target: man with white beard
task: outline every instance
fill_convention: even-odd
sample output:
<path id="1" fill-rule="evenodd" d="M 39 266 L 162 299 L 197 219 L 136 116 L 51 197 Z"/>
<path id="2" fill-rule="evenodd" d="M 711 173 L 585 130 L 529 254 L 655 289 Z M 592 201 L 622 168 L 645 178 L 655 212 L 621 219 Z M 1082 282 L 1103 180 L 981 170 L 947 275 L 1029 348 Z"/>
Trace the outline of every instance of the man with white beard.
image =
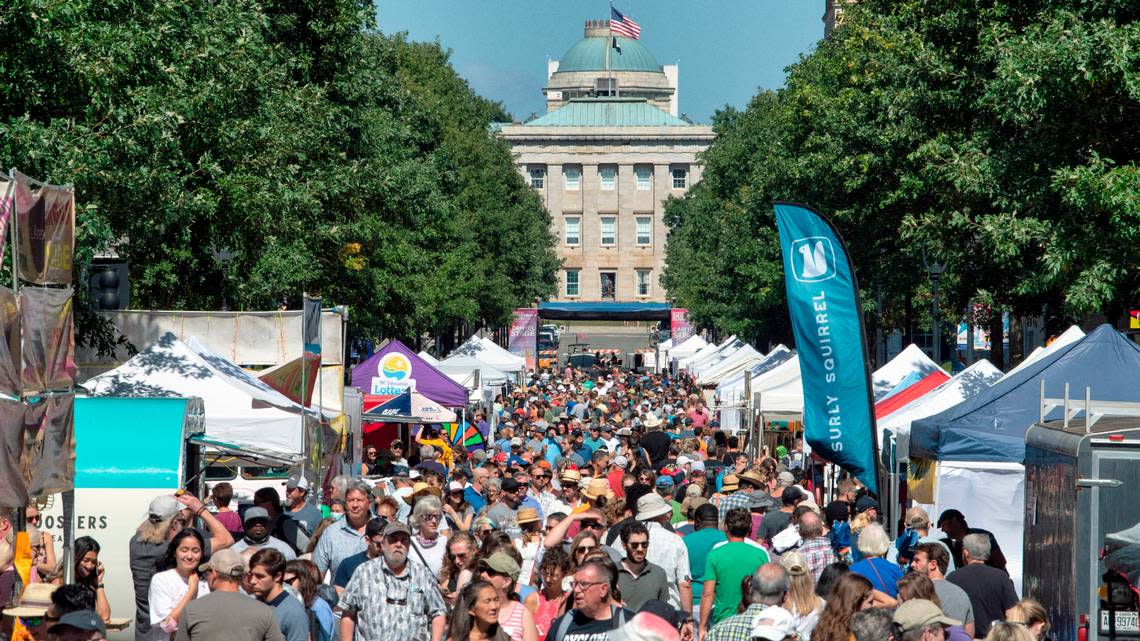
<path id="1" fill-rule="evenodd" d="M 388 524 L 382 534 L 381 556 L 364 563 L 353 574 L 340 598 L 337 609 L 342 615 L 339 638 L 366 641 L 440 641 L 444 632 L 446 607 L 434 576 L 422 563 L 408 564 L 407 559 L 411 542 L 411 531 L 405 524 L 394 522 Z"/>

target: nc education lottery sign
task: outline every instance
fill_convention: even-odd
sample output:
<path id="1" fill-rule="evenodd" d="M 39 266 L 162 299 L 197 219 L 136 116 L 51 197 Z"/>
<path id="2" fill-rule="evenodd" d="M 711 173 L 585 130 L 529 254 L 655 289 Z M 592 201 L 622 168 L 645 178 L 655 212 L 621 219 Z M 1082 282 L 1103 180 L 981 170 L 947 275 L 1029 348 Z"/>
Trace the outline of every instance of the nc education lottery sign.
<path id="1" fill-rule="evenodd" d="M 538 310 L 533 308 L 515 309 L 513 322 L 509 331 L 508 351 L 525 359 L 525 368 L 534 369 L 536 365 Z"/>
<path id="2" fill-rule="evenodd" d="M 372 377 L 370 394 L 390 396 L 399 395 L 415 388 L 411 359 L 398 351 L 394 351 L 383 356 L 377 363 L 377 375 Z"/>
<path id="3" fill-rule="evenodd" d="M 838 234 L 822 215 L 804 206 L 778 202 L 774 205 L 783 257 L 788 304 L 799 356 L 804 394 L 804 415 L 805 437 L 813 451 L 853 473 L 870 491 L 878 493 L 874 447 L 874 418 L 857 285 L 846 251 Z"/>

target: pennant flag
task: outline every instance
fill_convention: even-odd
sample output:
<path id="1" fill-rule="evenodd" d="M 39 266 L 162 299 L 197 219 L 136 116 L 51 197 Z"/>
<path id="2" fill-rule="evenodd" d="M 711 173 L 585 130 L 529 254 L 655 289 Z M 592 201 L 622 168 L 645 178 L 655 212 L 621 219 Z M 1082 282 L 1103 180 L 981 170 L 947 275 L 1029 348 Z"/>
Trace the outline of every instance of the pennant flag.
<path id="1" fill-rule="evenodd" d="M 297 403 L 306 407 L 310 406 L 317 378 L 320 374 L 320 358 L 318 354 L 305 353 L 302 357 L 260 373 L 258 379 Z"/>
<path id="2" fill-rule="evenodd" d="M 789 203 L 774 204 L 784 265 L 786 293 L 802 373 L 805 437 L 814 452 L 854 474 L 872 492 L 878 494 L 874 416 L 857 282 L 841 238 L 826 218 L 807 207 Z"/>
<path id="3" fill-rule="evenodd" d="M 610 29 L 613 34 L 633 39 L 639 39 L 641 30 L 639 25 L 631 19 L 625 16 L 615 8 L 611 7 L 611 14 Z"/>
<path id="4" fill-rule="evenodd" d="M 621 55 L 621 47 L 620 43 L 616 37 L 612 37 L 612 48 L 616 50 Z"/>

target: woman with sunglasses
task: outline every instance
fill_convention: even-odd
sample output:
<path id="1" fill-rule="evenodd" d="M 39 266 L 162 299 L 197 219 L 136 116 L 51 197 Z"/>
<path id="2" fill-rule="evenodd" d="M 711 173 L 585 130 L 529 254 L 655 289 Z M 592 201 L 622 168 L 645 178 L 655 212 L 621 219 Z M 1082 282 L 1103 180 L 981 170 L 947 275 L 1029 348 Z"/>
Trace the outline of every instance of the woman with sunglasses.
<path id="1" fill-rule="evenodd" d="M 362 476 L 367 476 L 379 473 L 381 465 L 379 459 L 379 452 L 376 446 L 365 446 L 362 459 Z"/>
<path id="2" fill-rule="evenodd" d="M 600 540 L 596 534 L 589 530 L 584 530 L 576 535 L 571 542 L 569 555 L 572 565 L 572 570 L 576 570 L 584 561 L 587 554 L 599 547 Z"/>
<path id="3" fill-rule="evenodd" d="M 454 603 L 458 594 L 465 586 L 471 577 L 471 572 L 464 572 L 469 566 L 477 549 L 477 545 L 473 536 L 464 530 L 452 534 L 447 543 L 448 554 L 445 558 L 442 572 L 440 574 L 440 589 L 445 601 L 450 605 Z"/>
<path id="4" fill-rule="evenodd" d="M 539 637 L 544 639 L 549 629 L 552 621 L 564 612 L 569 593 L 564 582 L 571 569 L 571 558 L 560 546 L 546 550 L 539 565 L 540 589 L 526 598 L 524 605 L 532 612 Z"/>
<path id="5" fill-rule="evenodd" d="M 442 508 L 447 520 L 448 525 L 451 532 L 470 532 L 474 516 L 474 511 L 465 499 L 465 488 L 462 483 L 452 481 L 448 486 L 448 492 Z"/>
<path id="6" fill-rule="evenodd" d="M 298 559 L 286 562 L 283 584 L 293 587 L 310 617 L 310 641 L 331 641 L 333 637 L 333 629 L 335 618 L 331 607 L 327 601 L 319 596 L 318 592 L 319 582 L 319 571 L 316 565 L 311 561 Z"/>
<path id="7" fill-rule="evenodd" d="M 413 532 L 411 549 L 409 551 L 409 556 L 423 562 L 430 570 L 432 574 L 439 576 L 442 569 L 447 549 L 447 537 L 440 534 L 440 522 L 442 518 L 442 507 L 439 499 L 435 496 L 430 494 L 417 499 L 409 523 Z"/>
<path id="8" fill-rule="evenodd" d="M 538 635 L 532 613 L 524 606 L 517 590 L 517 582 L 521 569 L 517 561 L 505 550 L 499 550 L 478 562 L 479 578 L 490 583 L 495 588 L 501 603 L 498 619 L 500 625 L 512 641 L 537 641 Z"/>

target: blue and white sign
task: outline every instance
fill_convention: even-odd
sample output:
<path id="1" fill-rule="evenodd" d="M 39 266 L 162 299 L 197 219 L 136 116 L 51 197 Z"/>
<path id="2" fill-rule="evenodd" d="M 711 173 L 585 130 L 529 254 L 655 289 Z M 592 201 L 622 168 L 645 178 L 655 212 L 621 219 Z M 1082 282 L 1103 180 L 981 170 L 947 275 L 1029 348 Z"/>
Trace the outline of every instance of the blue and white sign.
<path id="1" fill-rule="evenodd" d="M 784 263 L 787 298 L 800 363 L 804 396 L 805 439 L 815 453 L 851 472 L 872 492 L 878 493 L 875 457 L 874 415 L 857 285 L 851 265 L 839 235 L 822 215 L 804 206 L 778 202 L 774 205 Z"/>

